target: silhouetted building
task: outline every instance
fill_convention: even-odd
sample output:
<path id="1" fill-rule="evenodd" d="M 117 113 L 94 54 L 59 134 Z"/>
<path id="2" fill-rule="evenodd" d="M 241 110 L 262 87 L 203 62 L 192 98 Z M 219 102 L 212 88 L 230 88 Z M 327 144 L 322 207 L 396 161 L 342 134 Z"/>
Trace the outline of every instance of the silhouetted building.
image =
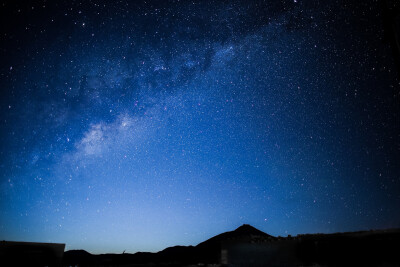
<path id="1" fill-rule="evenodd" d="M 23 242 L 4 241 L 0 241 L 0 265 L 5 266 L 27 266 L 31 267 L 48 266 L 61 266 L 65 247 L 65 244 L 49 243 Z M 8 265 L 4 265 L 5 262 Z"/>

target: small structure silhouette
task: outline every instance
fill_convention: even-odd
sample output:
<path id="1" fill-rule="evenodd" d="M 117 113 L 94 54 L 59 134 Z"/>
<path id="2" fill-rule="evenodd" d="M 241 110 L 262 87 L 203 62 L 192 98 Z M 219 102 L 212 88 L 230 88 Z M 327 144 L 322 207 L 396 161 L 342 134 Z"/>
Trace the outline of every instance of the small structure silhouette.
<path id="1" fill-rule="evenodd" d="M 65 247 L 65 244 L 49 243 L 25 242 L 0 241 L 0 255 L 1 263 L 5 263 L 9 266 L 32 266 L 36 267 L 41 266 L 47 266 L 52 267 L 61 266 Z"/>

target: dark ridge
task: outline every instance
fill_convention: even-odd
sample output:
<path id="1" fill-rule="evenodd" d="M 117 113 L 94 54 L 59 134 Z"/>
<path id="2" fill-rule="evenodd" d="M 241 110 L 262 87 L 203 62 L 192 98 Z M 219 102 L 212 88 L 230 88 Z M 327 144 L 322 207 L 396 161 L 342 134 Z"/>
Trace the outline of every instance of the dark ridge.
<path id="1" fill-rule="evenodd" d="M 126 253 L 120 254 L 107 254 L 93 255 L 83 250 L 71 250 L 64 253 L 63 266 L 70 266 L 155 266 L 191 266 L 195 264 L 222 264 L 242 266 L 314 266 L 315 264 L 325 266 L 382 266 L 382 264 L 390 264 L 387 266 L 400 266 L 396 248 L 400 240 L 400 229 L 351 232 L 328 234 L 306 234 L 278 238 L 265 233 L 248 224 L 244 224 L 233 231 L 226 232 L 215 236 L 195 246 L 179 246 L 169 247 L 156 253 L 140 252 L 133 254 Z"/>
<path id="2" fill-rule="evenodd" d="M 92 256 L 92 254 L 84 250 L 69 250 L 66 252 L 64 253 L 69 253 L 67 254 L 77 256 L 84 257 L 88 257 Z"/>
<path id="3" fill-rule="evenodd" d="M 243 224 L 243 225 L 237 228 L 236 230 L 223 233 L 213 237 L 197 245 L 197 247 L 200 247 L 214 243 L 218 243 L 223 241 L 232 239 L 249 237 L 250 238 L 254 237 L 265 238 L 276 239 L 276 238 L 261 231 L 248 224 Z"/>
<path id="4" fill-rule="evenodd" d="M 243 224 L 243 225 L 239 227 L 235 230 L 232 232 L 234 233 L 242 235 L 257 235 L 267 237 L 272 237 L 272 236 L 265 233 L 248 224 Z"/>
<path id="5" fill-rule="evenodd" d="M 250 242 L 253 240 L 276 240 L 276 238 L 261 231 L 248 224 L 244 224 L 236 229 L 236 230 L 223 233 L 213 237 L 203 242 L 198 244 L 196 247 L 198 250 L 200 256 L 208 263 L 216 262 L 220 257 L 220 252 L 222 243 L 231 240 L 241 240 L 245 242 Z"/>

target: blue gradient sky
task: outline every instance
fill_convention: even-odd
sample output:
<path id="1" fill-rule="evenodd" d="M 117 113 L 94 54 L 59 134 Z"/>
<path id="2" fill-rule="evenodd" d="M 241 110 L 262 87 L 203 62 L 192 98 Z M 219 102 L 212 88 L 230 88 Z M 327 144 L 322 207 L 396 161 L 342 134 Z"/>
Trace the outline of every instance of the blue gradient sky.
<path id="1" fill-rule="evenodd" d="M 400 227 L 400 161 L 399 81 L 389 45 L 385 40 L 380 7 L 375 1 L 328 1 L 299 1 L 116 1 L 58 1 L 54 4 L 35 0 L 29 5 L 6 0 L 0 8 L 2 13 L 0 80 L 1 91 L 0 166 L 0 240 L 7 240 L 66 243 L 68 249 L 84 249 L 93 253 L 116 252 L 157 251 L 172 245 L 194 245 L 212 236 L 248 223 L 271 235 L 349 231 Z"/>

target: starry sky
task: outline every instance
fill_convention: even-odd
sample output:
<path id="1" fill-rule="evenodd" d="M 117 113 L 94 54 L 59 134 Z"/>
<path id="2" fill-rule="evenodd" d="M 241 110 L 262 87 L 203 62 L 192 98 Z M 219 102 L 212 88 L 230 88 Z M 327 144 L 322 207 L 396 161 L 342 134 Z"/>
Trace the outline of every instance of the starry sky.
<path id="1" fill-rule="evenodd" d="M 378 1 L 231 0 L 189 1 L 13 1 L 1 2 L 0 59 L 0 240 L 66 243 L 66 249 L 84 249 L 93 253 L 115 252 L 158 251 L 172 245 L 195 245 L 219 233 L 232 230 L 245 223 L 277 237 L 305 233 L 326 233 L 400 227 L 400 80 L 383 24 L 382 7 Z"/>

